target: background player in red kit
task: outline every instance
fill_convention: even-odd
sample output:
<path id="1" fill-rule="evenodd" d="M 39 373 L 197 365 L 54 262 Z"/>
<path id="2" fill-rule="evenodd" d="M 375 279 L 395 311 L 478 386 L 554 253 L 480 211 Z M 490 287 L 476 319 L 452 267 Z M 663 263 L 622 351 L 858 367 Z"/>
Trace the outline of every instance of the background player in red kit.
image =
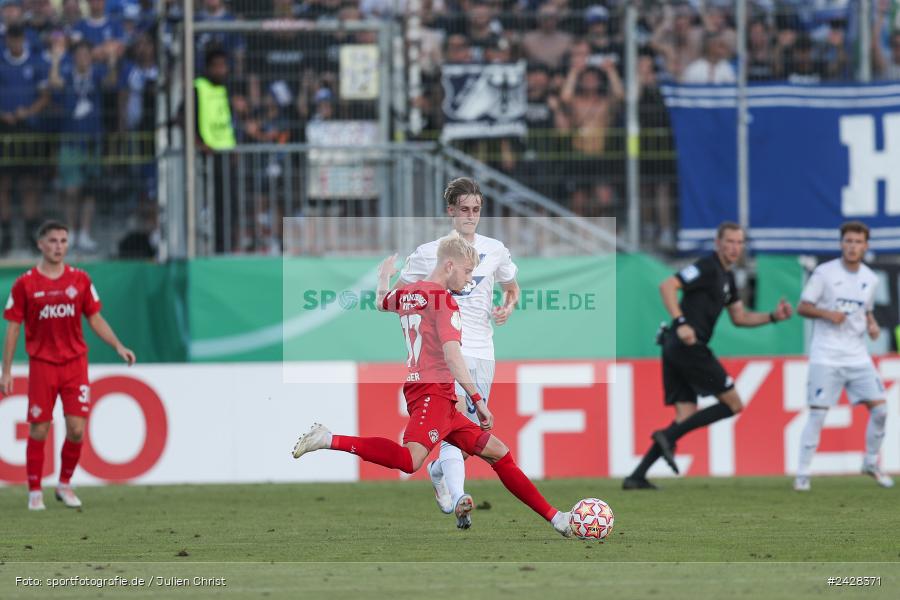
<path id="1" fill-rule="evenodd" d="M 560 534 L 570 537 L 569 515 L 552 507 L 515 463 L 506 445 L 489 432 L 493 424 L 493 417 L 476 389 L 461 352 L 461 320 L 458 307 L 449 290 L 460 290 L 471 281 L 471 275 L 479 260 L 475 247 L 454 232 L 439 243 L 436 267 L 427 279 L 389 291 L 391 277 L 397 272 L 394 266 L 396 255 L 386 259 L 380 266 L 377 301 L 381 311 L 398 312 L 408 352 L 408 375 L 403 389 L 410 419 L 404 433 L 404 446 L 386 438 L 334 435 L 322 425 L 316 424 L 298 440 L 292 453 L 295 459 L 313 450 L 328 449 L 352 453 L 369 462 L 410 473 L 419 469 L 434 446 L 444 439 L 469 454 L 478 455 L 490 464 L 506 488 L 520 500 L 552 524 Z M 460 383 L 475 405 L 480 427 L 457 411 L 454 379 Z M 457 517 L 467 516 L 474 506 L 469 496 L 467 501 L 457 505 Z"/>
<path id="2" fill-rule="evenodd" d="M 52 413 L 57 396 L 61 396 L 66 423 L 66 439 L 61 450 L 61 472 L 55 496 L 68 507 L 76 508 L 82 505 L 69 483 L 80 456 L 84 431 L 90 408 L 87 349 L 82 333 L 81 316 L 85 317 L 96 334 L 109 345 L 131 366 L 136 360 L 133 352 L 122 345 L 109 325 L 100 314 L 101 302 L 86 272 L 64 264 L 68 246 L 68 228 L 60 222 L 51 221 L 42 225 L 38 232 L 38 246 L 42 254 L 39 264 L 19 277 L 13 285 L 3 316 L 8 322 L 4 345 L 0 389 L 5 396 L 11 394 L 13 385 L 11 365 L 21 326 L 25 322 L 26 351 L 29 357 L 28 406 L 29 436 L 26 449 L 26 468 L 29 490 L 28 509 L 41 511 L 45 508 L 41 487 L 45 442 L 52 420 Z"/>

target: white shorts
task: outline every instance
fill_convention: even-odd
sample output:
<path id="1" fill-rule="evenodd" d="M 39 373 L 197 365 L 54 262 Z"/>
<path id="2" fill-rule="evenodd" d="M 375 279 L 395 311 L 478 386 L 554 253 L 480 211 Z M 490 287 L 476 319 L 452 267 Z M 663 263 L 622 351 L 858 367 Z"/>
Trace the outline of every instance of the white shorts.
<path id="1" fill-rule="evenodd" d="M 495 371 L 495 362 L 492 360 L 483 359 L 464 356 L 465 363 L 479 393 L 487 404 L 489 400 L 491 388 Z M 478 420 L 475 409 L 474 404 L 468 397 L 461 385 L 457 381 L 456 386 L 456 392 L 457 396 L 466 396 L 466 410 L 465 414 L 469 419 L 478 424 Z"/>
<path id="2" fill-rule="evenodd" d="M 875 368 L 874 363 L 870 363 L 850 366 L 835 366 L 820 364 L 810 364 L 808 374 L 808 390 L 807 399 L 809 406 L 827 408 L 837 405 L 842 389 L 846 389 L 851 405 L 864 401 L 885 399 L 885 389 L 881 378 Z"/>

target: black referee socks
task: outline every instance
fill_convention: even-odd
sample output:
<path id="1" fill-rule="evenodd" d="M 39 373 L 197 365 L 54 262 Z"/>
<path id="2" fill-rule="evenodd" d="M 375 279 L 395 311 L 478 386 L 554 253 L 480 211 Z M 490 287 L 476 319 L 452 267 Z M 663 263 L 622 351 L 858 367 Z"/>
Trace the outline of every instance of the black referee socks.
<path id="1" fill-rule="evenodd" d="M 733 416 L 735 414 L 729 406 L 721 402 L 717 403 L 697 412 L 683 422 L 672 425 L 665 430 L 667 437 L 673 442 L 692 430 L 709 425 L 717 421 Z"/>
<path id="2" fill-rule="evenodd" d="M 645 478 L 648 470 L 662 455 L 659 446 L 655 442 L 648 450 L 639 464 L 629 477 L 636 478 Z M 672 427 L 676 425 L 675 420 L 667 427 Z"/>

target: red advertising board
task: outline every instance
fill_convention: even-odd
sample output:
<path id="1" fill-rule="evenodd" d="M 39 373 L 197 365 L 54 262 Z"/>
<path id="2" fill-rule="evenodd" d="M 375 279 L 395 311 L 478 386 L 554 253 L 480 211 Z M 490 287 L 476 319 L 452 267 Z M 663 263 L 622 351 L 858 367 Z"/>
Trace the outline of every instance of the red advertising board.
<path id="1" fill-rule="evenodd" d="M 136 482 L 151 483 L 289 481 L 354 481 L 358 479 L 397 479 L 403 475 L 341 453 L 317 453 L 300 461 L 288 460 L 286 451 L 310 422 L 326 422 L 336 433 L 401 439 L 407 419 L 401 389 L 406 370 L 404 364 L 297 363 L 290 383 L 285 383 L 282 363 L 229 365 L 163 365 L 126 368 L 100 367 L 92 370 L 93 411 L 76 483 Z M 661 367 L 658 360 L 587 361 L 499 362 L 489 403 L 497 421 L 494 433 L 508 445 L 521 468 L 532 478 L 621 477 L 631 471 L 649 445 L 651 432 L 671 422 L 673 410 L 662 405 Z M 747 408 L 737 416 L 690 433 L 679 441 L 676 459 L 683 474 L 724 476 L 785 475 L 796 467 L 800 436 L 806 419 L 807 363 L 801 358 L 760 358 L 723 360 Z M 849 406 L 845 398 L 829 412 L 812 473 L 858 473 L 865 445 L 866 408 Z M 0 399 L 0 486 L 24 482 L 27 379 L 21 369 L 14 378 L 14 393 Z M 900 473 L 900 356 L 886 356 L 875 360 L 884 381 L 889 421 L 882 448 L 882 468 Z M 59 428 L 48 443 L 45 476 L 59 469 L 58 453 L 63 437 Z M 478 458 L 469 461 L 469 477 L 493 478 L 490 468 Z M 649 474 L 653 477 L 672 474 L 661 460 Z M 324 374 L 329 383 L 301 384 Z M 247 410 L 247 398 L 253 398 L 254 410 Z M 701 405 L 716 401 L 703 397 Z"/>
<path id="2" fill-rule="evenodd" d="M 496 381 L 489 400 L 496 421 L 494 433 L 510 447 L 518 463 L 529 476 L 550 478 L 622 476 L 631 470 L 650 443 L 649 434 L 673 420 L 673 410 L 662 405 L 661 362 L 652 359 L 619 361 L 499 362 L 496 369 Z M 796 451 L 805 418 L 806 394 L 806 361 L 800 358 L 763 358 L 723 360 L 745 404 L 745 410 L 735 417 L 693 432 L 678 442 L 678 458 L 682 472 L 688 475 L 781 475 L 792 472 L 796 464 Z M 407 419 L 400 384 L 367 384 L 374 380 L 384 381 L 393 374 L 401 382 L 405 372 L 402 365 L 361 364 L 358 381 L 359 435 L 400 439 Z M 813 470 L 824 473 L 851 473 L 859 470 L 863 450 L 868 411 L 862 406 L 850 407 L 845 395 L 838 406 L 830 411 Z M 889 414 L 889 430 L 883 446 L 883 466 L 890 471 L 900 470 L 900 437 L 897 432 L 900 415 L 900 358 L 887 357 L 876 360 L 885 383 Z M 360 467 L 360 479 L 395 479 L 400 474 L 365 462 Z M 467 468 L 469 477 L 492 477 L 491 469 L 478 459 L 469 461 Z M 700 398 L 701 407 L 715 400 L 711 398 Z M 655 473 L 666 474 L 661 462 Z"/>

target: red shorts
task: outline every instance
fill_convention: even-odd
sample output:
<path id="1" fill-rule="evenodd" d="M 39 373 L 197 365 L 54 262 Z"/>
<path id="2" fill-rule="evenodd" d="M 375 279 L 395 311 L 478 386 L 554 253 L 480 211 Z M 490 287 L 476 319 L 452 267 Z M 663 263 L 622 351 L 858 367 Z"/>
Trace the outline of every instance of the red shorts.
<path id="1" fill-rule="evenodd" d="M 66 416 L 88 417 L 90 410 L 90 402 L 87 355 L 82 356 L 62 364 L 55 364 L 33 359 L 29 364 L 28 393 L 28 422 L 33 423 L 51 421 L 57 395 L 62 398 L 63 411 Z"/>
<path id="2" fill-rule="evenodd" d="M 485 431 L 459 412 L 455 406 L 457 399 L 437 396 L 424 396 L 408 403 L 407 408 L 410 415 L 410 419 L 403 436 L 403 443 L 416 442 L 426 447 L 429 451 L 443 439 L 470 455 L 480 455 L 490 437 L 490 432 Z"/>

